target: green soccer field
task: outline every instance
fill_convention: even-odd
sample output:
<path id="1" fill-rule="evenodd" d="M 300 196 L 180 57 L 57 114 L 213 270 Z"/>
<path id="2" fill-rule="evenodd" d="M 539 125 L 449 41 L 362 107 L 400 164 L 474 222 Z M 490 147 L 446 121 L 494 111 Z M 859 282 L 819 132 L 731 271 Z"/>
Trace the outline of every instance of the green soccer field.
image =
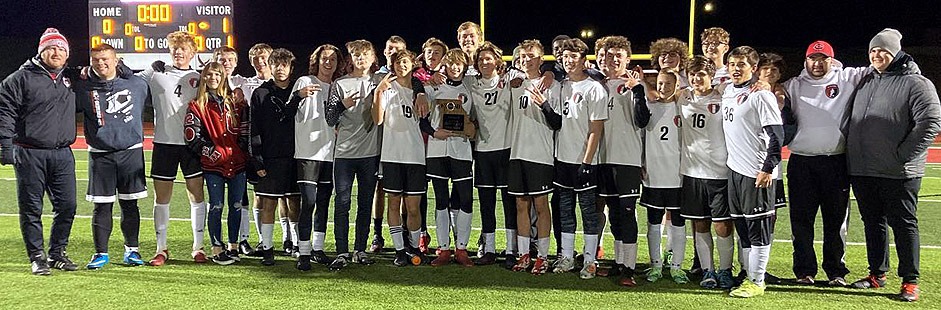
<path id="1" fill-rule="evenodd" d="M 377 255 L 377 264 L 370 266 L 353 265 L 339 272 L 331 272 L 321 265 L 308 272 L 297 272 L 290 257 L 278 257 L 275 267 L 263 267 L 255 258 L 246 258 L 234 265 L 195 264 L 188 258 L 192 240 L 189 218 L 189 209 L 183 184 L 176 184 L 172 203 L 169 236 L 171 260 L 163 267 L 125 267 L 120 264 L 122 237 L 116 220 L 111 242 L 112 264 L 102 270 L 65 273 L 56 270 L 51 277 L 31 276 L 18 224 L 14 173 L 11 166 L 0 166 L 0 241 L 7 246 L 0 248 L 0 280 L 4 287 L 2 308 L 165 308 L 221 307 L 226 308 L 288 307 L 315 308 L 403 308 L 423 304 L 445 305 L 456 308 L 628 308 L 731 308 L 760 307 L 764 309 L 881 309 L 911 307 L 936 308 L 934 288 L 941 288 L 941 231 L 934 228 L 941 225 L 941 165 L 930 165 L 922 186 L 919 216 L 921 227 L 921 300 L 914 304 L 904 304 L 891 299 L 898 291 L 900 280 L 891 269 L 888 287 L 874 290 L 837 289 L 818 286 L 771 285 L 765 296 L 749 300 L 731 299 L 724 291 L 699 289 L 697 278 L 689 284 L 677 285 L 667 278 L 651 284 L 636 276 L 639 286 L 632 288 L 619 287 L 613 278 L 579 279 L 577 273 L 535 276 L 507 271 L 498 265 L 466 268 L 455 265 L 437 268 L 427 266 L 398 268 L 391 265 L 391 254 Z M 68 254 L 82 268 L 93 253 L 90 217 L 93 205 L 83 200 L 87 183 L 87 152 L 77 150 L 78 209 Z M 792 278 L 790 232 L 787 208 L 779 212 L 769 272 L 784 278 Z M 846 279 L 853 281 L 867 274 L 862 225 L 854 202 L 851 212 L 846 260 L 851 273 Z M 154 252 L 152 197 L 141 200 L 141 250 L 146 260 Z M 643 208 L 638 208 L 637 216 L 641 221 L 637 270 L 644 270 L 647 257 Z M 504 244 L 502 208 L 497 206 L 497 250 L 502 250 Z M 333 248 L 332 206 L 325 244 L 328 254 Z M 605 233 L 606 259 L 613 259 L 611 233 Z M 475 216 L 471 251 L 479 232 L 479 216 Z M 687 244 L 686 269 L 692 263 L 692 239 Z M 818 215 L 816 240 L 821 240 L 822 225 Z M 52 217 L 43 218 L 47 237 Z M 890 265 L 896 266 L 893 246 Z M 47 201 L 45 214 L 52 215 Z M 819 258 L 822 249 L 818 241 L 817 252 Z M 821 269 L 817 280 L 826 277 Z M 386 230 L 387 247 L 392 246 Z M 252 227 L 252 244 L 257 241 Z M 429 224 L 433 225 L 433 212 L 429 216 Z M 280 236 L 280 229 L 276 229 L 276 241 Z M 145 156 L 149 167 L 150 151 Z"/>

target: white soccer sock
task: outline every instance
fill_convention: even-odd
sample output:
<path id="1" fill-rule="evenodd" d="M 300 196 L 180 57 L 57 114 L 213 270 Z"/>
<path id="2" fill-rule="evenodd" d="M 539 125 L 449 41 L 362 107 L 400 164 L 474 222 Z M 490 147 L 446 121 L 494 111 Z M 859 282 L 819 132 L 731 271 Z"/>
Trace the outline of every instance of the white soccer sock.
<path id="1" fill-rule="evenodd" d="M 714 246 L 712 236 L 710 232 L 701 233 L 695 231 L 694 236 L 695 240 L 694 245 L 698 253 L 701 267 L 705 271 L 713 271 L 715 270 L 713 258 L 713 248 Z"/>
<path id="2" fill-rule="evenodd" d="M 169 218 L 169 204 L 159 204 L 155 203 L 153 212 L 154 220 L 154 224 L 156 235 L 156 247 L 158 253 L 168 248 L 167 241 L 167 237 Z"/>
<path id="3" fill-rule="evenodd" d="M 542 238 L 537 240 L 538 249 L 537 252 L 537 257 L 545 259 L 548 255 L 550 242 L 550 238 L 546 237 L 547 238 Z"/>
<path id="4" fill-rule="evenodd" d="M 732 263 L 734 252 L 734 239 L 733 235 L 725 237 L 717 236 L 716 240 L 716 244 L 717 252 L 719 259 L 719 270 L 730 270 L 732 267 Z"/>
<path id="5" fill-rule="evenodd" d="M 569 258 L 574 258 L 575 234 L 571 233 L 567 233 L 563 232 L 561 235 L 561 240 L 562 256 Z"/>
<path id="6" fill-rule="evenodd" d="M 674 227 L 671 221 L 670 220 L 666 220 L 665 226 L 664 224 L 661 229 L 666 231 L 666 241 L 667 249 L 668 251 L 672 251 L 673 239 L 673 233 Z M 663 233 L 663 231 L 661 231 L 661 236 Z M 669 263 L 671 262 L 667 262 L 665 263 Z"/>
<path id="7" fill-rule="evenodd" d="M 755 284 L 759 284 L 764 283 L 767 264 L 770 256 L 770 245 L 763 246 L 753 246 L 749 254 L 749 267 L 753 274 L 749 276 Z"/>
<path id="8" fill-rule="evenodd" d="M 208 208 L 206 201 L 197 203 L 190 201 L 191 209 L 191 225 L 193 233 L 193 250 L 195 251 L 203 248 L 204 244 L 205 228 L 207 220 L 206 220 Z"/>
<path id="9" fill-rule="evenodd" d="M 518 248 L 519 250 L 517 254 L 520 255 L 528 254 L 529 252 L 531 237 L 518 235 L 517 238 L 517 242 Z"/>
<path id="10" fill-rule="evenodd" d="M 507 254 L 518 254 L 517 247 L 517 241 L 518 243 L 517 233 L 515 229 L 505 229 L 506 239 L 506 248 L 505 250 Z"/>
<path id="11" fill-rule="evenodd" d="M 294 240 L 296 243 L 299 239 L 298 237 L 297 222 L 295 222 L 291 221 L 290 223 L 289 221 L 289 231 L 291 235 L 291 240 Z"/>
<path id="12" fill-rule="evenodd" d="M 637 256 L 637 243 L 626 243 L 621 246 L 623 261 L 622 265 L 631 269 L 634 270 L 636 266 Z"/>
<path id="13" fill-rule="evenodd" d="M 651 267 L 656 268 L 662 267 L 663 262 L 662 262 L 661 239 L 661 224 L 648 224 L 647 237 L 648 246 L 648 250 L 650 258 Z"/>
<path id="14" fill-rule="evenodd" d="M 583 256 L 585 265 L 591 264 L 596 261 L 596 257 L 597 249 L 599 245 L 599 235 L 591 235 L 585 234 L 583 236 L 585 244 L 584 247 L 584 254 Z"/>
<path id="15" fill-rule="evenodd" d="M 670 225 L 668 235 L 672 235 L 672 239 L 670 241 L 670 248 L 673 254 L 671 264 L 671 269 L 682 269 L 682 265 L 685 258 L 686 231 L 685 226 L 676 226 Z M 674 214 L 674 216 L 679 216 L 678 214 Z"/>
<path id="16" fill-rule="evenodd" d="M 297 244 L 299 254 L 302 255 L 310 255 L 312 250 L 312 243 L 310 240 L 302 241 L 299 240 Z"/>
<path id="17" fill-rule="evenodd" d="M 456 229 L 457 223 L 458 223 L 457 218 L 459 211 L 458 209 L 452 209 L 448 208 L 447 211 L 449 212 L 450 228 L 456 232 L 457 228 Z"/>
<path id="18" fill-rule="evenodd" d="M 624 263 L 623 262 L 623 256 L 622 249 L 623 245 L 622 241 L 618 240 L 614 240 L 614 249 L 615 263 L 619 265 Z"/>
<path id="19" fill-rule="evenodd" d="M 135 252 L 139 252 L 139 247 L 133 247 L 125 246 L 125 251 L 128 252 L 132 251 Z"/>
<path id="20" fill-rule="evenodd" d="M 747 273 L 747 275 L 750 279 L 753 278 L 752 274 L 752 270 L 750 267 L 750 253 L 752 249 L 753 248 L 741 248 L 740 251 L 740 256 L 743 256 L 745 259 L 741 262 L 742 264 L 742 270 L 745 270 Z"/>
<path id="21" fill-rule="evenodd" d="M 450 249 L 450 212 L 446 209 L 444 210 L 435 210 L 436 236 L 439 249 L 446 250 Z"/>
<path id="22" fill-rule="evenodd" d="M 253 214 L 253 217 L 255 224 L 259 242 L 263 239 L 262 235 L 261 220 L 260 221 L 261 214 L 261 210 L 257 208 L 253 208 L 252 210 Z"/>
<path id="23" fill-rule="evenodd" d="M 409 234 L 410 244 L 414 245 L 418 245 L 422 234 L 421 229 L 414 231 L 409 231 Z"/>
<path id="24" fill-rule="evenodd" d="M 289 223 L 289 219 L 286 217 L 280 217 L 279 221 L 281 226 L 282 232 L 282 242 L 289 241 L 291 240 L 291 236 Z"/>
<path id="25" fill-rule="evenodd" d="M 239 241 L 247 241 L 250 235 L 250 213 L 247 205 L 241 207 L 240 220 L 240 232 Z"/>
<path id="26" fill-rule="evenodd" d="M 261 241 L 263 245 L 263 249 L 266 250 L 273 248 L 273 238 L 274 224 L 261 224 L 261 234 L 262 236 Z"/>
<path id="27" fill-rule="evenodd" d="M 495 233 L 486 233 L 484 234 L 485 246 L 484 253 L 496 253 L 495 250 Z"/>
<path id="28" fill-rule="evenodd" d="M 323 249 L 325 238 L 325 232 L 318 232 L 314 231 L 312 234 L 312 249 L 316 251 L 323 251 Z"/>
<path id="29" fill-rule="evenodd" d="M 457 233 L 456 248 L 460 250 L 466 250 L 469 240 L 471 232 L 471 228 L 472 214 L 463 211 L 459 211 L 457 215 Z"/>
<path id="30" fill-rule="evenodd" d="M 399 226 L 390 226 L 389 230 L 392 237 L 393 245 L 396 251 L 400 251 L 405 249 L 404 242 L 403 233 L 403 228 L 400 224 Z"/>

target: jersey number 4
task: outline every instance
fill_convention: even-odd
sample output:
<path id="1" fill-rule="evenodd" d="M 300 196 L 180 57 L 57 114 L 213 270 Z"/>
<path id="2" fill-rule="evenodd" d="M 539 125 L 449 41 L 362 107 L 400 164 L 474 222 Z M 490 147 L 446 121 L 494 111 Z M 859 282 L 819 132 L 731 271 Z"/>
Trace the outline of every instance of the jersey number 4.
<path id="1" fill-rule="evenodd" d="M 173 93 L 176 94 L 178 98 L 181 97 L 182 93 L 182 85 L 177 85 Z"/>

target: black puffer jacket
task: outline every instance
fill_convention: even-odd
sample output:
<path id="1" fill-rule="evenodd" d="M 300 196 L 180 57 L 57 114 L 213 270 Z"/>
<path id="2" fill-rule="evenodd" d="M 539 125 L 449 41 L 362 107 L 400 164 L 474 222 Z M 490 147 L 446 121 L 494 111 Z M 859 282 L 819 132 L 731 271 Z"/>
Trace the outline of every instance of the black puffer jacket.
<path id="1" fill-rule="evenodd" d="M 941 103 L 936 89 L 930 80 L 921 75 L 917 65 L 911 56 L 899 51 L 896 58 L 883 73 L 874 71 L 862 79 L 857 87 L 847 134 L 847 156 L 850 175 L 899 179 L 915 178 L 924 176 L 927 150 L 941 128 Z"/>
<path id="2" fill-rule="evenodd" d="M 67 147 L 74 143 L 76 136 L 76 116 L 75 96 L 71 88 L 72 81 L 62 71 L 52 72 L 43 66 L 40 60 L 32 58 L 4 80 L 0 86 L 0 144 L 5 149 L 15 144 L 29 148 L 53 149 Z"/>

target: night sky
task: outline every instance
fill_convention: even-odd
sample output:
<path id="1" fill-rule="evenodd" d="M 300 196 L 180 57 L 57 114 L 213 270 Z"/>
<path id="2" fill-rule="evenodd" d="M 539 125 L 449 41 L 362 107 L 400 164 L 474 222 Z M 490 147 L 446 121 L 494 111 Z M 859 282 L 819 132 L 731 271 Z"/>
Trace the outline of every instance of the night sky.
<path id="1" fill-rule="evenodd" d="M 865 55 L 869 39 L 882 28 L 895 27 L 903 33 L 903 49 L 910 48 L 936 56 L 941 45 L 941 17 L 934 1 L 760 1 L 714 0 L 715 11 L 704 13 L 702 7 L 707 1 L 699 0 L 696 47 L 698 55 L 698 32 L 707 27 L 722 26 L 732 33 L 732 46 L 751 45 L 762 51 L 778 51 L 799 64 L 803 56 L 802 51 L 812 40 L 825 39 L 833 45 L 839 58 L 851 59 L 852 65 L 867 65 Z M 340 46 L 346 41 L 362 38 L 372 41 L 380 50 L 385 39 L 394 33 L 403 36 L 413 51 L 428 37 L 437 37 L 456 48 L 456 28 L 463 20 L 479 21 L 479 1 L 436 1 L 414 0 L 390 1 L 257 1 L 235 0 L 234 26 L 242 63 L 239 72 L 245 75 L 252 75 L 247 60 L 247 49 L 256 42 L 266 42 L 276 47 L 288 47 L 303 61 L 318 44 L 330 43 Z M 626 35 L 633 43 L 635 53 L 646 53 L 649 42 L 661 37 L 677 37 L 686 41 L 688 25 L 689 1 L 652 0 L 646 1 L 533 1 L 487 0 L 486 37 L 509 52 L 522 39 L 537 38 L 547 44 L 557 34 L 577 35 L 582 28 L 591 27 L 597 37 L 612 34 Z M 74 65 L 87 63 L 88 35 L 87 1 L 4 1 L 0 16 L 0 51 L 4 52 L 0 66 L 0 74 L 5 76 L 35 52 L 39 36 L 46 27 L 58 27 L 70 40 L 73 52 L 70 63 Z M 301 69 L 307 67 L 304 61 L 297 63 Z"/>

